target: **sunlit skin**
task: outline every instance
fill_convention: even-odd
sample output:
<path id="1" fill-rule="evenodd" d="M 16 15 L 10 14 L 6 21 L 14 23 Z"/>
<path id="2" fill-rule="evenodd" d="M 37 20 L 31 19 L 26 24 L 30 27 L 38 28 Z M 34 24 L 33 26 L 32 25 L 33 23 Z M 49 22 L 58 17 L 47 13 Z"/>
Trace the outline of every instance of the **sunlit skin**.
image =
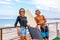
<path id="1" fill-rule="evenodd" d="M 24 15 L 25 17 L 25 12 L 24 11 L 20 11 L 19 14 L 19 15 L 23 17 Z"/>
<path id="2" fill-rule="evenodd" d="M 39 14 L 41 14 L 41 12 L 40 11 L 36 11 L 35 15 L 36 14 L 35 20 L 38 25 L 45 26 L 46 24 L 46 20 L 44 16 Z"/>
<path id="3" fill-rule="evenodd" d="M 35 20 L 37 24 L 37 25 L 41 25 L 43 27 L 47 26 L 46 25 L 46 19 L 43 15 L 42 16 L 40 11 L 36 11 L 35 15 L 36 14 Z M 44 40 L 48 40 L 46 37 Z"/>

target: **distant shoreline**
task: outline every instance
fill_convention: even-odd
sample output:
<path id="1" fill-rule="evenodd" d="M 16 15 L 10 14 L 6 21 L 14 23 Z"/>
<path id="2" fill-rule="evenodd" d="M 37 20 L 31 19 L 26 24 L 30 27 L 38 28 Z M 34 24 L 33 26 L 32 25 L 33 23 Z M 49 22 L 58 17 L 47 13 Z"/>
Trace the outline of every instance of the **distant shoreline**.
<path id="1" fill-rule="evenodd" d="M 60 18 L 45 18 L 48 20 L 60 20 Z M 17 19 L 15 18 L 4 18 L 5 19 Z M 1 20 L 1 19 L 0 18 L 0 20 Z M 3 19 L 3 18 L 2 18 L 2 19 Z"/>

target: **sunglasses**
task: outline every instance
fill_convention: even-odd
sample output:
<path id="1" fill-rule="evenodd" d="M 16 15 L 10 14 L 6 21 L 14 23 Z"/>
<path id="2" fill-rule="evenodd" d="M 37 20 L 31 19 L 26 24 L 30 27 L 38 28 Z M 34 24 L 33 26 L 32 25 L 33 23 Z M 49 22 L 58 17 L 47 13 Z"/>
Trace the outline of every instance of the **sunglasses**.
<path id="1" fill-rule="evenodd" d="M 22 12 L 26 12 L 24 11 L 19 11 Z"/>

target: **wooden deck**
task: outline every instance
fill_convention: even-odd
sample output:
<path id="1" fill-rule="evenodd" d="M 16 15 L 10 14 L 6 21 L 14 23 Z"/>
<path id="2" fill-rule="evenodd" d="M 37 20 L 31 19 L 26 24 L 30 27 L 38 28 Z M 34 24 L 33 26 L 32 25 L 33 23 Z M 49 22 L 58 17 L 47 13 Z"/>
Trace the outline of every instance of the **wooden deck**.
<path id="1" fill-rule="evenodd" d="M 4 28 L 0 28 L 0 40 L 19 40 L 19 37 L 17 31 L 15 27 L 6 27 Z M 60 29 L 59 25 L 60 27 L 60 22 L 56 22 L 52 23 L 48 23 L 49 31 L 49 40 L 51 40 L 58 36 L 59 38 L 60 36 L 60 30 L 58 29 Z"/>
<path id="2" fill-rule="evenodd" d="M 18 36 L 16 28 L 12 27 L 7 27 L 5 28 L 1 28 L 0 31 L 0 40 L 19 40 L 19 36 Z"/>

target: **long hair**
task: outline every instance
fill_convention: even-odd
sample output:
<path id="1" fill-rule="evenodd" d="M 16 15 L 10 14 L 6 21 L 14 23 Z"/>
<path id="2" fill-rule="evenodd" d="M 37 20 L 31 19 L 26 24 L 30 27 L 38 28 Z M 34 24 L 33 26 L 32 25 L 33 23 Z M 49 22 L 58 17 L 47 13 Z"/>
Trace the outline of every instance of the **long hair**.
<path id="1" fill-rule="evenodd" d="M 25 9 L 24 8 L 20 8 L 19 13 L 19 17 L 21 15 L 21 11 L 24 11 L 25 14 Z"/>

